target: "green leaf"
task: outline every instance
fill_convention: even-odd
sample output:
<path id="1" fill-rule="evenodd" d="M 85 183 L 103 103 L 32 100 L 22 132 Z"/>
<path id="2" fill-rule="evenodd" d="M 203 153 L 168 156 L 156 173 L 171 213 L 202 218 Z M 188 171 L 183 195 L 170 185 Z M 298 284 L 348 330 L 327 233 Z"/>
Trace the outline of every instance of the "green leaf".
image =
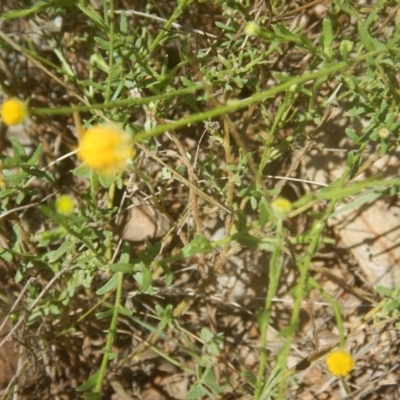
<path id="1" fill-rule="evenodd" d="M 399 298 L 389 302 L 383 306 L 382 311 L 386 314 L 388 314 L 396 310 L 397 312 L 400 308 L 400 300 Z"/>
<path id="2" fill-rule="evenodd" d="M 214 398 L 210 392 L 207 389 L 200 385 L 194 385 L 186 394 L 186 400 L 194 400 L 201 399 L 206 396 L 207 396 L 208 400 Z"/>
<path id="3" fill-rule="evenodd" d="M 109 67 L 105 60 L 104 59 L 100 54 L 101 53 L 95 53 L 91 56 L 90 61 L 101 70 L 106 73 L 108 74 L 109 72 Z"/>
<path id="4" fill-rule="evenodd" d="M 91 20 L 98 26 L 101 30 L 108 31 L 109 27 L 108 26 L 105 22 L 100 16 L 96 9 L 93 6 L 89 5 L 83 5 L 77 4 L 77 7 Z"/>
<path id="5" fill-rule="evenodd" d="M 115 180 L 115 176 L 113 175 L 108 175 L 98 174 L 99 181 L 102 187 L 106 189 L 110 188 L 110 187 L 113 183 Z"/>
<path id="6" fill-rule="evenodd" d="M 0 199 L 6 198 L 12 195 L 15 191 L 15 189 L 3 189 L 1 190 L 0 191 Z M 5 179 L 4 181 L 6 181 Z"/>
<path id="7" fill-rule="evenodd" d="M 213 248 L 210 241 L 208 239 L 201 235 L 196 235 L 192 242 L 191 242 L 184 247 L 181 252 L 185 258 L 190 257 L 196 254 L 206 254 L 212 252 Z"/>
<path id="8" fill-rule="evenodd" d="M 99 90 L 100 91 L 104 91 L 104 89 L 103 85 L 100 84 L 91 80 L 85 79 L 87 80 L 83 80 L 79 81 L 80 84 L 84 86 L 87 86 L 92 87 Z"/>
<path id="9" fill-rule="evenodd" d="M 79 392 L 90 390 L 94 388 L 97 382 L 98 374 L 98 372 L 96 372 L 88 378 L 88 380 L 78 387 L 75 389 Z"/>
<path id="10" fill-rule="evenodd" d="M 347 111 L 347 115 L 350 117 L 354 117 L 355 116 L 360 115 L 366 112 L 365 108 L 363 107 L 354 107 Z"/>
<path id="11" fill-rule="evenodd" d="M 368 202 L 372 202 L 383 196 L 385 193 L 381 191 L 372 190 L 365 193 L 359 197 L 355 200 L 347 204 L 334 212 L 331 216 L 332 217 L 336 216 L 342 213 L 352 209 L 361 207 L 364 204 Z"/>
<path id="12" fill-rule="evenodd" d="M 7 21 L 7 20 L 23 18 L 29 16 L 29 15 L 38 13 L 47 8 L 52 7 L 51 2 L 49 5 L 49 2 L 45 1 L 37 1 L 31 8 L 27 9 L 17 10 L 13 10 L 0 15 L 0 21 Z"/>
<path id="13" fill-rule="evenodd" d="M 253 210 L 256 210 L 258 205 L 258 201 L 256 197 L 252 196 L 250 198 L 250 203 Z"/>
<path id="14" fill-rule="evenodd" d="M 371 37 L 366 28 L 364 22 L 359 22 L 358 25 L 358 31 L 362 42 L 364 46 L 368 51 L 372 51 L 384 49 L 385 45 L 377 40 Z"/>
<path id="15" fill-rule="evenodd" d="M 122 10 L 121 14 L 120 15 L 120 29 L 121 33 L 126 34 L 127 34 L 128 30 L 128 24 L 126 15 L 125 10 Z"/>
<path id="16" fill-rule="evenodd" d="M 53 176 L 47 172 L 46 171 L 42 171 L 37 169 L 31 168 L 29 171 L 30 174 L 39 178 L 44 181 L 48 182 L 49 183 L 53 183 L 55 182 Z"/>
<path id="17" fill-rule="evenodd" d="M 329 18 L 324 18 L 323 21 L 323 47 L 325 54 L 331 57 L 333 53 L 332 50 L 332 41 L 333 37 L 332 28 L 331 22 Z"/>
<path id="18" fill-rule="evenodd" d="M 114 310 L 112 309 L 102 312 L 100 312 L 95 314 L 97 319 L 101 320 L 102 319 L 107 319 L 111 317 L 112 317 Z"/>
<path id="19" fill-rule="evenodd" d="M 108 360 L 110 361 L 116 359 L 117 355 L 117 354 L 113 352 L 109 352 L 107 355 Z"/>
<path id="20" fill-rule="evenodd" d="M 63 72 L 70 76 L 71 77 L 75 77 L 75 74 L 68 62 L 65 58 L 64 55 L 60 49 L 54 48 L 53 51 L 60 61 L 63 69 Z"/>
<path id="21" fill-rule="evenodd" d="M 162 246 L 162 242 L 157 242 L 152 246 L 148 243 L 146 243 L 145 248 L 145 252 L 141 254 L 140 253 L 140 258 L 143 263 L 148 266 L 152 263 L 159 254 L 161 250 Z"/>
<path id="22" fill-rule="evenodd" d="M 36 166 L 38 164 L 40 157 L 42 153 L 43 144 L 39 144 L 35 151 L 30 158 L 27 163 L 32 166 Z"/>
<path id="23" fill-rule="evenodd" d="M 347 128 L 345 130 L 346 135 L 355 143 L 358 144 L 360 142 L 360 138 L 356 133 L 354 130 Z"/>
<path id="24" fill-rule="evenodd" d="M 21 282 L 24 276 L 23 272 L 19 269 L 18 269 L 15 275 L 14 280 L 17 283 Z"/>
<path id="25" fill-rule="evenodd" d="M 219 394 L 223 394 L 224 393 L 221 387 L 217 384 L 216 380 L 216 376 L 213 367 L 209 367 L 203 376 L 202 381 L 211 389 Z"/>
<path id="26" fill-rule="evenodd" d="M 174 276 L 170 268 L 165 264 L 161 264 L 161 266 L 165 275 L 164 277 L 165 281 L 168 285 L 172 284 L 174 277 Z"/>
<path id="27" fill-rule="evenodd" d="M 13 186 L 18 186 L 24 179 L 28 178 L 29 174 L 23 171 L 20 171 L 16 173 L 10 172 L 4 173 L 3 178 L 4 182 L 8 183 Z"/>
<path id="28" fill-rule="evenodd" d="M 4 249 L 3 248 L 0 252 L 0 256 L 3 260 L 7 262 L 11 262 L 13 259 L 13 254 L 8 251 Z M 17 272 L 18 274 L 18 271 Z"/>
<path id="29" fill-rule="evenodd" d="M 214 339 L 214 334 L 207 328 L 202 328 L 201 331 L 201 337 L 203 340 L 203 341 L 207 343 L 208 342 Z"/>
<path id="30" fill-rule="evenodd" d="M 142 269 L 141 271 L 136 273 L 133 275 L 136 281 L 140 284 L 141 288 L 142 293 L 148 293 L 152 294 L 153 293 L 153 289 L 151 285 L 152 281 L 152 275 L 150 269 L 142 263 L 141 262 Z"/>
<path id="31" fill-rule="evenodd" d="M 117 274 L 119 273 L 115 273 L 109 280 L 108 282 L 96 291 L 96 294 L 99 295 L 103 295 L 113 290 L 117 287 L 118 278 Z"/>
<path id="32" fill-rule="evenodd" d="M 132 311 L 125 307 L 121 305 L 119 305 L 118 309 L 118 313 L 120 313 L 122 315 L 130 317 L 133 315 Z"/>
<path id="33" fill-rule="evenodd" d="M 385 297 L 391 297 L 393 293 L 393 289 L 386 287 L 377 285 L 377 286 L 374 287 L 374 290 L 379 294 Z"/>
<path id="34" fill-rule="evenodd" d="M 215 25 L 224 31 L 230 32 L 232 33 L 236 33 L 236 31 L 235 27 L 231 25 L 227 25 L 219 21 L 217 21 L 216 20 Z"/>
<path id="35" fill-rule="evenodd" d="M 166 326 L 171 324 L 173 319 L 173 306 L 169 303 L 165 309 L 161 306 L 156 304 L 155 308 L 157 313 L 157 315 L 160 319 L 160 321 L 157 325 L 158 329 L 164 329 Z"/>
<path id="36" fill-rule="evenodd" d="M 23 190 L 21 190 L 18 194 L 16 199 L 16 203 L 19 204 L 21 204 L 23 200 L 24 200 L 26 196 L 26 192 Z"/>
<path id="37" fill-rule="evenodd" d="M 268 221 L 269 221 L 270 217 L 269 209 L 267 203 L 268 205 L 267 199 L 266 201 L 265 197 L 262 197 L 259 202 L 258 212 L 259 214 L 259 223 L 262 228 Z"/>
<path id="38" fill-rule="evenodd" d="M 13 150 L 13 158 L 14 164 L 19 164 L 21 160 L 26 160 L 26 153 L 24 148 L 17 138 L 13 137 L 11 139 Z"/>
<path id="39" fill-rule="evenodd" d="M 70 250 L 74 248 L 75 244 L 73 243 L 69 240 L 65 240 L 64 242 L 57 250 L 48 252 L 47 256 L 49 261 L 47 262 L 52 263 L 56 261 L 60 258 L 66 253 Z"/>
<path id="40" fill-rule="evenodd" d="M 181 82 L 188 88 L 193 88 L 193 90 L 196 86 L 196 83 L 193 82 L 185 77 L 181 76 L 183 77 L 180 77 Z"/>
<path id="41" fill-rule="evenodd" d="M 111 270 L 116 272 L 127 273 L 133 273 L 134 271 L 134 264 L 130 263 L 112 263 L 114 264 L 109 264 L 108 267 Z"/>
<path id="42" fill-rule="evenodd" d="M 80 166 L 70 171 L 75 175 L 75 176 L 89 180 L 91 179 L 91 170 L 86 164 L 82 163 Z"/>
<path id="43" fill-rule="evenodd" d="M 238 87 L 239 89 L 240 87 L 240 89 L 244 87 L 244 82 L 240 76 L 234 76 L 234 81 Z"/>

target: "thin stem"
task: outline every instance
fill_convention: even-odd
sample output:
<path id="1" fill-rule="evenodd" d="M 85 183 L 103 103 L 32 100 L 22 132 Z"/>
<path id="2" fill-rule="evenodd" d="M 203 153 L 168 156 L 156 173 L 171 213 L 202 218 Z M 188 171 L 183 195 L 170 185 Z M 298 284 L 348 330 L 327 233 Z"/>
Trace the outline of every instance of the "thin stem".
<path id="1" fill-rule="evenodd" d="M 176 98 L 186 94 L 191 94 L 204 87 L 204 84 L 198 84 L 191 86 L 193 87 L 177 90 L 169 91 L 169 92 L 143 98 L 130 98 L 109 102 L 108 104 L 102 103 L 83 106 L 48 108 L 49 107 L 41 108 L 34 108 L 30 109 L 30 115 L 68 115 L 74 112 L 85 112 L 93 110 L 102 110 L 127 106 L 138 106 L 145 105 L 158 100 L 162 100 L 174 97 Z"/>
<path id="2" fill-rule="evenodd" d="M 111 87 L 113 72 L 112 74 L 114 62 L 113 54 L 114 52 L 114 35 L 115 23 L 114 4 L 114 0 L 110 0 L 109 15 L 109 32 L 110 37 L 109 44 L 109 69 L 108 73 L 106 90 L 105 97 L 105 103 L 109 105 L 111 94 Z"/>
<path id="3" fill-rule="evenodd" d="M 254 400 L 260 400 L 263 391 L 264 385 L 265 370 L 267 363 L 267 355 L 268 327 L 271 315 L 271 309 L 274 297 L 275 297 L 283 264 L 283 260 L 281 256 L 281 251 L 283 243 L 283 222 L 280 218 L 277 222 L 276 243 L 271 258 L 269 268 L 269 284 L 262 317 L 259 320 L 261 337 L 260 344 L 260 359 L 256 382 L 256 390 L 254 396 Z"/>
<path id="4" fill-rule="evenodd" d="M 107 335 L 107 339 L 102 361 L 98 375 L 95 388 L 94 389 L 94 393 L 101 393 L 102 384 L 104 379 L 108 362 L 110 360 L 110 356 L 112 348 L 116 335 L 116 331 L 119 312 L 122 294 L 123 273 L 118 272 L 117 275 L 118 279 L 117 284 L 116 295 L 113 313 L 110 328 Z"/>
<path id="5" fill-rule="evenodd" d="M 107 206 L 110 210 L 113 206 L 115 196 L 116 186 L 116 181 L 115 178 L 113 182 L 110 186 L 108 192 Z M 106 241 L 106 257 L 109 262 L 112 258 L 112 243 L 113 241 L 112 236 L 109 236 Z M 112 230 L 112 228 L 110 225 L 110 230 Z"/>
<path id="6" fill-rule="evenodd" d="M 347 383 L 344 378 L 341 378 L 340 381 L 345 392 L 347 396 L 346 398 L 351 399 L 353 398 L 351 394 L 351 391 Z"/>
<path id="7" fill-rule="evenodd" d="M 178 19 L 189 2 L 188 0 L 182 0 L 178 3 L 178 7 L 177 7 L 172 15 L 167 22 L 166 22 L 158 35 L 151 44 L 149 48 L 151 54 L 157 47 L 161 42 L 163 38 L 167 35 L 168 31 L 173 24 L 176 19 Z"/>

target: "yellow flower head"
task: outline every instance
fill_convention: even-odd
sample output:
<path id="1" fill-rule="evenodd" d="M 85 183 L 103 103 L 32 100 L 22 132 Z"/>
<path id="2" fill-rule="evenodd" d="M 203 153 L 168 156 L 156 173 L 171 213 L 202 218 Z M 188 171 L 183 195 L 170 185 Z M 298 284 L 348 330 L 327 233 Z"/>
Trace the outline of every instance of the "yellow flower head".
<path id="1" fill-rule="evenodd" d="M 271 205 L 272 209 L 275 214 L 277 218 L 284 219 L 288 216 L 292 208 L 292 205 L 290 201 L 284 198 L 280 197 L 278 197 L 278 198 L 272 201 Z"/>
<path id="2" fill-rule="evenodd" d="M 21 124 L 26 118 L 28 115 L 28 107 L 27 102 L 25 102 L 16 98 L 10 98 L 2 104 L 0 112 L 2 121 L 8 126 Z"/>
<path id="3" fill-rule="evenodd" d="M 55 203 L 55 205 L 57 212 L 66 216 L 72 214 L 75 204 L 74 200 L 71 196 L 67 195 L 63 195 L 58 197 Z"/>
<path id="4" fill-rule="evenodd" d="M 352 356 L 346 350 L 342 349 L 338 349 L 331 352 L 327 355 L 326 360 L 326 365 L 329 372 L 333 375 L 337 377 L 342 377 L 347 376 L 354 367 L 355 366 L 355 362 Z"/>
<path id="5" fill-rule="evenodd" d="M 134 156 L 134 149 L 129 135 L 122 130 L 122 128 L 115 124 L 110 123 L 92 127 L 84 132 L 80 141 L 78 155 L 80 159 L 92 169 L 104 175 L 110 175 L 123 169 L 126 161 Z"/>

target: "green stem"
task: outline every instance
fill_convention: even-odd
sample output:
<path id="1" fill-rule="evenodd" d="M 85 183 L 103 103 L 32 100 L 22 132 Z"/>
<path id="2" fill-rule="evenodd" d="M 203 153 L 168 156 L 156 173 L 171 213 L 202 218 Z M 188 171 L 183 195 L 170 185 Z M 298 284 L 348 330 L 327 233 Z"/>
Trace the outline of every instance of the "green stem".
<path id="1" fill-rule="evenodd" d="M 333 310 L 339 333 L 339 343 L 343 348 L 345 343 L 345 338 L 346 332 L 341 312 L 339 303 L 320 285 L 314 279 L 310 277 L 309 280 L 310 285 L 320 292 L 323 297 L 327 300 L 331 306 Z"/>
<path id="2" fill-rule="evenodd" d="M 102 384 L 104 379 L 108 362 L 110 360 L 110 356 L 112 352 L 112 346 L 114 342 L 116 336 L 117 326 L 118 317 L 122 294 L 123 274 L 118 272 L 117 275 L 118 277 L 115 303 L 111 323 L 110 328 L 107 335 L 107 339 L 102 361 L 98 375 L 95 388 L 94 389 L 94 393 L 101 393 Z"/>
<path id="3" fill-rule="evenodd" d="M 229 102 L 225 105 L 200 113 L 191 115 L 183 119 L 157 126 L 150 131 L 137 134 L 134 139 L 136 143 L 161 134 L 167 131 L 174 130 L 181 127 L 188 126 L 193 123 L 214 118 L 226 114 L 248 107 L 255 103 L 261 102 L 270 97 L 286 90 L 295 85 L 319 78 L 328 76 L 343 69 L 348 68 L 348 64 L 344 62 L 340 62 L 323 70 L 302 76 L 290 79 L 283 83 L 263 92 L 255 94 L 249 98 L 242 100 L 237 100 Z"/>
<path id="4" fill-rule="evenodd" d="M 281 251 L 283 244 L 283 220 L 277 220 L 276 243 L 271 258 L 269 268 L 269 283 L 263 314 L 259 321 L 261 338 L 260 343 L 260 359 L 256 381 L 256 388 L 254 396 L 254 400 L 260 400 L 263 391 L 265 371 L 267 363 L 267 355 L 268 327 L 271 315 L 271 309 L 274 296 L 275 297 L 283 264 L 283 260 L 281 256 Z"/>
<path id="5" fill-rule="evenodd" d="M 279 356 L 281 360 L 286 360 L 290 350 L 290 344 L 291 344 L 299 322 L 301 305 L 306 288 L 309 276 L 309 270 L 312 259 L 318 250 L 321 242 L 322 233 L 325 228 L 328 218 L 333 212 L 334 208 L 338 201 L 339 197 L 334 197 L 329 203 L 325 213 L 324 212 L 325 217 L 315 222 L 310 235 L 313 239 L 308 247 L 304 257 L 298 261 L 298 269 L 300 274 L 299 281 L 294 290 L 294 304 L 289 326 L 286 332 L 286 341 Z M 337 187 L 343 187 L 345 181 L 351 169 L 347 168 L 343 173 L 341 178 L 337 182 Z M 279 394 L 278 398 L 283 398 L 284 391 L 286 383 L 285 380 L 280 380 Z"/>
<path id="6" fill-rule="evenodd" d="M 68 115 L 74 112 L 85 112 L 93 110 L 101 110 L 129 106 L 139 106 L 148 104 L 155 101 L 167 99 L 193 93 L 200 89 L 204 88 L 203 84 L 192 85 L 192 87 L 178 90 L 172 90 L 166 93 L 160 94 L 139 99 L 128 98 L 123 100 L 114 101 L 107 104 L 103 103 L 99 104 L 94 104 L 83 106 L 68 107 L 48 108 L 34 108 L 30 109 L 30 115 Z"/>
<path id="7" fill-rule="evenodd" d="M 95 172 L 92 168 L 90 171 L 90 188 L 91 198 L 95 203 L 97 193 L 99 188 L 99 178 L 97 172 Z"/>
<path id="8" fill-rule="evenodd" d="M 116 182 L 115 178 L 113 182 L 110 186 L 108 192 L 107 206 L 110 210 L 113 207 L 115 195 L 116 187 Z M 112 236 L 109 236 L 106 240 L 106 257 L 109 262 L 112 258 L 112 244 L 113 240 Z M 110 225 L 110 230 L 112 230 L 112 228 Z"/>
<path id="9" fill-rule="evenodd" d="M 155 50 L 162 40 L 168 33 L 169 30 L 175 20 L 180 17 L 180 16 L 190 1 L 191 0 L 183 0 L 179 1 L 178 6 L 175 10 L 171 17 L 169 19 L 164 25 L 160 32 L 152 43 L 151 43 L 149 51 L 151 53 Z"/>
<path id="10" fill-rule="evenodd" d="M 294 85 L 298 85 L 318 78 L 327 77 L 333 73 L 338 72 L 358 63 L 370 57 L 376 57 L 384 51 L 378 50 L 359 57 L 350 63 L 342 62 L 331 65 L 319 71 L 290 79 L 283 83 L 263 92 L 257 93 L 250 97 L 243 100 L 233 101 L 220 107 L 196 114 L 194 114 L 186 118 L 158 126 L 148 132 L 141 132 L 135 136 L 135 142 L 140 142 L 152 137 L 157 136 L 169 130 L 174 130 L 191 124 L 197 122 L 213 118 L 245 108 L 255 103 L 261 102 L 274 95 L 287 90 Z M 138 106 L 143 104 L 147 104 L 153 101 L 169 98 L 192 93 L 201 88 L 204 88 L 204 83 L 190 88 L 173 91 L 167 93 L 140 99 L 128 99 L 112 102 L 108 104 L 94 104 L 89 106 L 69 107 L 61 107 L 56 109 L 42 108 L 38 108 L 30 110 L 32 115 L 54 115 L 69 114 L 74 111 L 81 112 L 99 109 L 106 109 L 123 106 L 132 105 Z"/>
<path id="11" fill-rule="evenodd" d="M 353 398 L 351 394 L 351 391 L 347 383 L 344 378 L 341 378 L 340 381 L 344 390 L 347 395 L 346 399 L 347 398 L 351 400 Z"/>
<path id="12" fill-rule="evenodd" d="M 289 89 L 286 93 L 284 101 L 280 104 L 272 126 L 268 134 L 268 138 L 265 144 L 259 167 L 258 172 L 260 176 L 261 176 L 267 163 L 269 162 L 270 155 L 273 149 L 272 144 L 276 138 L 276 134 L 278 131 L 279 126 L 285 122 L 288 115 L 292 108 L 294 101 L 297 97 L 294 91 Z"/>
<path id="13" fill-rule="evenodd" d="M 114 62 L 113 54 L 114 52 L 114 35 L 115 23 L 114 4 L 114 0 L 110 0 L 109 3 L 110 4 L 109 11 L 109 30 L 110 34 L 109 47 L 109 69 L 108 73 L 106 90 L 105 97 L 105 103 L 109 105 L 111 94 L 111 87 L 113 72 L 112 74 Z"/>

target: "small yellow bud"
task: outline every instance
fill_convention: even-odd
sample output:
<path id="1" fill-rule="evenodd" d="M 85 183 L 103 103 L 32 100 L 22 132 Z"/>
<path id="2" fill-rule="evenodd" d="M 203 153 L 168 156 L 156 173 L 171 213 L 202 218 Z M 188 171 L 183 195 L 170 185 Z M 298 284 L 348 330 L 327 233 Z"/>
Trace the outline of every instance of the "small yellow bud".
<path id="1" fill-rule="evenodd" d="M 353 42 L 352 42 L 348 40 L 343 40 L 340 44 L 339 46 L 340 52 L 344 59 L 347 60 L 349 55 L 353 49 L 354 45 Z"/>
<path id="2" fill-rule="evenodd" d="M 273 211 L 277 218 L 284 219 L 287 217 L 292 209 L 292 205 L 291 202 L 286 199 L 282 197 L 278 197 L 278 198 L 272 201 L 271 206 Z"/>
<path id="3" fill-rule="evenodd" d="M 387 139 L 390 135 L 390 131 L 388 129 L 384 128 L 383 128 L 379 130 L 378 135 L 381 139 Z"/>
<path id="4" fill-rule="evenodd" d="M 73 212 L 75 205 L 74 199 L 71 196 L 67 195 L 62 195 L 57 198 L 57 199 L 55 203 L 55 207 L 58 213 L 62 214 L 66 216 L 70 215 Z"/>
<path id="5" fill-rule="evenodd" d="M 0 112 L 2 121 L 8 126 L 21 124 L 25 120 L 28 115 L 28 108 L 27 104 L 28 103 L 16 98 L 10 98 L 2 104 Z"/>
<path id="6" fill-rule="evenodd" d="M 259 26 L 256 22 L 252 21 L 251 21 L 247 23 L 244 30 L 245 34 L 249 36 L 257 36 L 260 34 L 261 30 Z"/>

